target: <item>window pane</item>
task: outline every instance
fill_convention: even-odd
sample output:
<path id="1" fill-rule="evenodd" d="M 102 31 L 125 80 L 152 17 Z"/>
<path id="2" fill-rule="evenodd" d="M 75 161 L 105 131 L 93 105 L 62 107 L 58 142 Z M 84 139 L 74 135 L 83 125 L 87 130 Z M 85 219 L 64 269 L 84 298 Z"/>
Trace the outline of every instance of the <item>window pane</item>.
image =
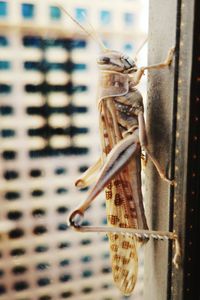
<path id="1" fill-rule="evenodd" d="M 100 18 L 101 24 L 106 25 L 110 23 L 111 21 L 111 12 L 106 10 L 102 10 L 100 13 Z"/>
<path id="2" fill-rule="evenodd" d="M 50 18 L 53 20 L 59 20 L 61 17 L 61 12 L 59 8 L 55 6 L 50 6 Z"/>
<path id="3" fill-rule="evenodd" d="M 0 1 L 0 17 L 3 17 L 7 16 L 7 3 L 3 1 Z"/>
<path id="4" fill-rule="evenodd" d="M 83 8 L 76 8 L 75 15 L 76 20 L 79 22 L 84 22 L 85 20 L 85 15 L 87 15 L 87 10 Z"/>
<path id="5" fill-rule="evenodd" d="M 0 46 L 5 47 L 6 45 L 7 47 L 9 43 L 7 37 L 3 36 L 0 36 Z"/>
<path id="6" fill-rule="evenodd" d="M 34 5 L 32 4 L 27 3 L 23 3 L 22 6 L 22 16 L 26 19 L 30 19 L 34 17 Z"/>
<path id="7" fill-rule="evenodd" d="M 11 67 L 11 65 L 9 61 L 7 61 L 1 60 L 0 63 L 0 70 L 4 70 L 12 68 Z"/>
<path id="8" fill-rule="evenodd" d="M 125 43 L 124 46 L 124 51 L 128 52 L 132 52 L 134 47 L 133 48 L 133 44 L 129 43 Z"/>
<path id="9" fill-rule="evenodd" d="M 130 13 L 125 13 L 124 15 L 124 19 L 125 25 L 132 25 L 134 22 L 134 14 Z"/>

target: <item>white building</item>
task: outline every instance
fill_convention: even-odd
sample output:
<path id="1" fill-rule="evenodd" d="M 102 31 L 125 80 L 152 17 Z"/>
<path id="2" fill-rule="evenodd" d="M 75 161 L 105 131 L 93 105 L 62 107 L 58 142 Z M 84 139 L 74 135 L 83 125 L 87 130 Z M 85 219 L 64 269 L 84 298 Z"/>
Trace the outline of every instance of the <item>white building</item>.
<path id="1" fill-rule="evenodd" d="M 0 300 L 50 300 L 71 299 L 75 300 L 92 299 L 98 300 L 123 299 L 116 287 L 113 286 L 108 253 L 108 244 L 103 235 L 90 234 L 80 235 L 67 229 L 66 221 L 68 213 L 85 198 L 87 191 L 76 191 L 72 184 L 82 171 L 94 162 L 98 156 L 99 148 L 98 125 L 98 112 L 96 106 L 97 71 L 96 60 L 99 51 L 96 43 L 83 33 L 58 7 L 59 2 L 69 13 L 90 30 L 84 16 L 89 20 L 108 47 L 133 54 L 138 45 L 145 39 L 146 33 L 142 25 L 140 13 L 147 9 L 145 1 L 129 0 L 99 0 L 94 1 L 84 0 L 53 1 L 47 0 L 12 0 L 8 1 L 0 1 L 0 96 L 1 114 L 0 118 L 1 136 L 1 220 L 11 220 L 16 226 L 0 243 Z M 86 219 L 90 224 L 105 224 L 104 200 L 102 195 L 87 212 Z M 134 299 L 141 299 L 142 285 L 139 281 L 134 293 Z"/>

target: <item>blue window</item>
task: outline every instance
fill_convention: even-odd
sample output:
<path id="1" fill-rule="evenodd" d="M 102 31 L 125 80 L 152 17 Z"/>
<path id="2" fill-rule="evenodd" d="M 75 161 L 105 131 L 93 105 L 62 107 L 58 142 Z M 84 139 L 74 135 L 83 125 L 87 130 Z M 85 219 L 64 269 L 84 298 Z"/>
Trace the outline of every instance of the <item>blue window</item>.
<path id="1" fill-rule="evenodd" d="M 4 46 L 2 47 L 8 46 L 9 43 L 7 38 L 4 36 L 0 36 L 0 46 Z"/>
<path id="2" fill-rule="evenodd" d="M 83 278 L 87 278 L 92 276 L 93 274 L 94 273 L 90 270 L 83 270 L 82 275 Z"/>
<path id="3" fill-rule="evenodd" d="M 10 85 L 4 84 L 0 84 L 0 94 L 7 94 L 11 92 L 12 90 L 12 86 Z"/>
<path id="4" fill-rule="evenodd" d="M 54 6 L 50 6 L 50 18 L 53 20 L 59 20 L 61 17 L 61 12 L 59 8 L 59 7 Z"/>
<path id="5" fill-rule="evenodd" d="M 75 39 L 77 40 L 73 40 L 71 45 L 73 49 L 74 48 L 85 48 L 87 44 L 86 40 L 81 40 Z"/>
<path id="6" fill-rule="evenodd" d="M 102 224 L 106 225 L 107 223 L 107 218 L 105 216 L 102 220 Z"/>
<path id="7" fill-rule="evenodd" d="M 39 70 L 40 66 L 41 66 L 41 62 L 30 61 L 26 61 L 23 63 L 24 69 L 29 70 Z"/>
<path id="8" fill-rule="evenodd" d="M 100 18 L 101 24 L 106 25 L 108 25 L 111 21 L 111 12 L 107 10 L 102 10 L 100 13 Z"/>
<path id="9" fill-rule="evenodd" d="M 75 17 L 78 22 L 83 23 L 85 21 L 85 17 L 87 14 L 87 10 L 83 8 L 76 8 L 75 15 Z"/>
<path id="10" fill-rule="evenodd" d="M 91 260 L 92 262 L 92 256 L 88 255 L 81 257 L 81 262 L 86 263 L 90 262 Z"/>
<path id="11" fill-rule="evenodd" d="M 6 17 L 7 15 L 7 3 L 4 1 L 0 1 L 0 17 Z"/>
<path id="12" fill-rule="evenodd" d="M 78 63 L 80 64 L 74 64 L 74 70 L 82 71 L 87 69 L 87 65 L 83 63 Z"/>
<path id="13" fill-rule="evenodd" d="M 124 16 L 124 21 L 125 25 L 130 26 L 128 25 L 133 25 L 134 21 L 134 14 L 132 13 L 125 13 Z"/>
<path id="14" fill-rule="evenodd" d="M 34 16 L 35 12 L 35 8 L 33 4 L 27 3 L 23 3 L 21 7 L 22 11 L 21 10 L 23 18 L 26 19 L 32 19 Z"/>
<path id="15" fill-rule="evenodd" d="M 134 48 L 133 46 L 134 45 L 130 43 L 126 43 L 125 45 L 124 43 L 124 51 L 128 52 L 132 52 Z"/>
<path id="16" fill-rule="evenodd" d="M 3 129 L 2 132 L 2 136 L 3 138 L 7 138 L 15 136 L 15 131 L 11 129 Z"/>
<path id="17" fill-rule="evenodd" d="M 9 61 L 3 61 L 5 60 L 1 61 L 0 62 L 0 70 L 6 70 L 11 68 L 11 65 Z"/>
<path id="18" fill-rule="evenodd" d="M 23 39 L 23 45 L 26 47 L 32 47 L 41 48 L 42 44 L 42 38 L 38 36 L 24 36 Z"/>
<path id="19" fill-rule="evenodd" d="M 8 105 L 2 105 L 0 108 L 0 115 L 13 115 L 14 112 L 13 107 L 12 107 Z"/>

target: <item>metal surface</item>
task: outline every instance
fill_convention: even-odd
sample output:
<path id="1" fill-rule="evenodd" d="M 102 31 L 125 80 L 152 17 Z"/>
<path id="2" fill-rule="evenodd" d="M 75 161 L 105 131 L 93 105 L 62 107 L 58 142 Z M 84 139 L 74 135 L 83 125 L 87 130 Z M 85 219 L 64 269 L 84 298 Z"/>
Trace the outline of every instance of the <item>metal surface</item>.
<path id="1" fill-rule="evenodd" d="M 178 235 L 181 243 L 182 259 L 179 270 L 175 270 L 171 263 L 172 251 L 170 244 L 168 249 L 164 245 L 152 243 L 146 247 L 145 272 L 146 276 L 145 283 L 145 299 L 161 300 L 169 299 L 173 300 L 192 299 L 198 299 L 197 293 L 198 289 L 197 281 L 199 261 L 198 256 L 199 239 L 197 231 L 199 227 L 199 213 L 197 209 L 197 200 L 199 196 L 199 122 L 199 82 L 198 67 L 199 63 L 197 45 L 199 41 L 198 1 L 163 1 L 151 0 L 150 4 L 149 41 L 149 63 L 154 63 L 163 58 L 165 52 L 172 44 L 176 45 L 175 63 L 168 71 L 151 72 L 149 79 L 149 86 L 147 120 L 150 138 L 149 142 L 164 167 L 169 169 L 169 174 L 176 179 L 176 186 L 170 189 L 156 176 L 148 176 L 147 187 L 150 203 L 149 209 L 151 224 L 154 229 L 175 231 Z M 147 175 L 153 173 L 152 166 L 148 166 Z"/>
<path id="2" fill-rule="evenodd" d="M 166 171 L 169 169 L 171 161 L 172 143 L 173 96 L 174 86 L 174 60 L 172 64 L 168 69 L 151 71 L 150 70 L 148 78 L 148 92 L 147 115 L 147 128 L 150 148 L 154 154 Z M 149 60 L 148 64 L 156 64 L 164 59 L 169 48 L 175 45 L 176 11 L 176 1 L 156 1 L 150 1 L 149 22 Z M 145 271 L 145 285 L 144 298 L 150 300 L 162 300 L 166 299 L 167 288 L 168 268 L 168 243 L 156 242 L 151 242 L 146 246 Z M 164 182 L 159 177 L 151 163 L 149 162 L 146 173 L 146 182 L 147 208 L 149 220 L 149 227 L 153 230 L 169 230 L 169 191 L 170 187 Z"/>
<path id="3" fill-rule="evenodd" d="M 175 165 L 175 176 L 177 181 L 177 185 L 174 195 L 174 201 L 175 205 L 173 222 L 176 230 L 181 237 L 183 257 L 182 264 L 182 268 L 179 273 L 172 272 L 172 278 L 171 282 L 172 286 L 171 299 L 181 300 L 198 299 L 199 289 L 198 285 L 199 263 L 199 211 L 198 207 L 199 197 L 199 161 L 200 157 L 199 144 L 199 132 L 200 128 L 199 122 L 200 118 L 199 91 L 199 38 L 200 34 L 199 17 L 199 1 L 189 1 L 183 0 L 180 2 L 179 45 L 179 56 L 177 86 L 177 112 L 176 117 L 177 121 L 176 132 Z"/>

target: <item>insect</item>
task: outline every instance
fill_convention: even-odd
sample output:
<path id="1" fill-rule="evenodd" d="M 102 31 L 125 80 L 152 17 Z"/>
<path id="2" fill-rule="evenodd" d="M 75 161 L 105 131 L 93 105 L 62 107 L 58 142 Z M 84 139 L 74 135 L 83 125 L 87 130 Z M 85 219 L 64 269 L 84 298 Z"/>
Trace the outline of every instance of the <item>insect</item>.
<path id="1" fill-rule="evenodd" d="M 141 187 L 141 163 L 142 151 L 145 151 L 148 156 L 152 161 L 162 179 L 170 184 L 174 183 L 166 177 L 160 165 L 149 150 L 147 140 L 144 117 L 143 101 L 140 93 L 136 88 L 145 70 L 158 69 L 169 66 L 173 58 L 174 48 L 169 50 L 166 60 L 162 63 L 145 67 L 138 68 L 134 59 L 118 51 L 107 49 L 103 44 L 91 26 L 93 32 L 89 32 L 70 15 L 65 11 L 67 15 L 99 44 L 101 52 L 97 60 L 99 71 L 99 90 L 98 101 L 100 134 L 102 150 L 102 154 L 95 164 L 88 169 L 75 183 L 78 188 L 83 188 L 95 183 L 90 191 L 86 200 L 75 210 L 71 214 L 69 218 L 69 223 L 75 230 L 84 232 L 88 231 L 97 232 L 106 232 L 109 238 L 113 278 L 115 283 L 124 295 L 130 295 L 134 288 L 137 279 L 138 265 L 138 260 L 137 251 L 139 247 L 147 242 L 150 237 L 158 239 L 174 239 L 176 252 L 174 262 L 177 267 L 177 259 L 180 252 L 177 236 L 171 232 L 149 231 L 144 209 Z M 85 211 L 96 197 L 105 188 L 107 219 L 108 227 L 91 227 L 81 226 L 80 222 L 84 215 Z"/>

